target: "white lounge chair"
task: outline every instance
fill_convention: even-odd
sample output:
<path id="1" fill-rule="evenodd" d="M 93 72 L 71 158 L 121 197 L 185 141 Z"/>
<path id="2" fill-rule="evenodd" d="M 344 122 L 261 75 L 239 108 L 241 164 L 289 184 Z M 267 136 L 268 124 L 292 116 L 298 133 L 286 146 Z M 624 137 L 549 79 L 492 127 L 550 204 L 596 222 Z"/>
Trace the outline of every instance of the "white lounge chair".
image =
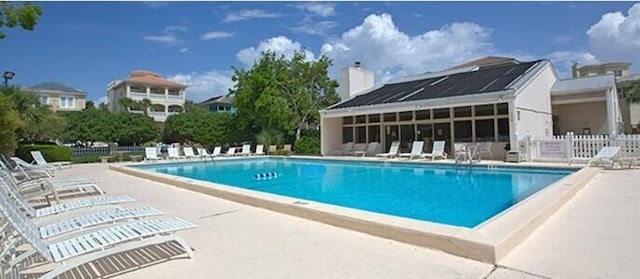
<path id="1" fill-rule="evenodd" d="M 47 162 L 46 160 L 40 151 L 36 150 L 37 151 L 32 151 L 30 152 L 34 160 L 38 165 L 47 166 L 53 166 L 59 169 L 61 169 L 67 167 L 71 167 L 72 162 L 68 161 L 51 162 L 51 163 Z"/>
<path id="2" fill-rule="evenodd" d="M 409 160 L 413 159 L 414 157 L 418 157 L 423 159 L 425 158 L 425 154 L 423 152 L 424 142 L 422 141 L 414 141 L 412 145 L 412 149 L 411 149 L 410 153 L 402 153 L 401 152 L 400 157 L 408 157 Z"/>
<path id="3" fill-rule="evenodd" d="M 632 168 L 640 164 L 640 149 L 635 149 L 633 152 L 621 154 L 623 155 L 616 159 L 616 162 L 620 164 L 622 168 Z"/>
<path id="4" fill-rule="evenodd" d="M 95 181 L 86 179 L 44 179 L 29 181 L 19 181 L 11 174 L 5 171 L 0 171 L 0 176 L 8 186 L 15 188 L 18 192 L 28 198 L 41 198 L 49 195 L 53 195 L 56 202 L 60 201 L 61 192 L 77 194 L 78 193 L 88 193 L 92 191 L 103 196 L 104 191 L 97 185 Z"/>
<path id="5" fill-rule="evenodd" d="M 196 156 L 192 147 L 185 147 L 183 148 L 184 156 L 187 159 L 195 159 L 196 157 Z"/>
<path id="6" fill-rule="evenodd" d="M 168 149 L 167 147 L 168 157 L 169 159 L 173 159 L 180 160 L 184 158 L 184 156 L 181 156 L 179 153 L 179 152 L 178 148 L 174 147 L 169 147 Z"/>
<path id="7" fill-rule="evenodd" d="M 587 165 L 590 166 L 594 165 L 595 166 L 605 167 L 605 165 L 610 165 L 612 169 L 615 162 L 618 154 L 620 150 L 620 146 L 608 146 L 602 148 L 595 156 L 588 161 Z"/>
<path id="8" fill-rule="evenodd" d="M 268 154 L 272 154 L 277 151 L 277 145 L 269 145 L 268 150 Z"/>
<path id="9" fill-rule="evenodd" d="M 259 144 L 256 146 L 256 150 L 255 155 L 260 156 L 266 155 L 264 151 L 264 146 L 265 145 Z"/>
<path id="10" fill-rule="evenodd" d="M 354 148 L 354 142 L 346 142 L 348 143 L 344 143 L 343 146 L 342 150 L 336 150 L 332 152 L 332 155 L 345 155 L 349 153 L 354 152 L 353 150 Z"/>
<path id="11" fill-rule="evenodd" d="M 398 152 L 400 144 L 399 141 L 393 141 L 387 153 L 384 153 L 376 154 L 377 157 L 389 158 L 393 158 L 398 156 Z"/>
<path id="12" fill-rule="evenodd" d="M 491 149 L 492 147 L 492 142 L 481 142 L 476 146 L 477 150 L 476 154 L 474 155 L 477 155 L 479 162 L 482 158 L 483 153 L 484 154 L 488 154 L 490 159 L 493 160 L 493 157 Z"/>
<path id="13" fill-rule="evenodd" d="M 146 147 L 145 150 L 145 161 L 159 161 L 159 159 L 156 147 Z"/>
<path id="14" fill-rule="evenodd" d="M 425 153 L 424 156 L 425 157 L 431 158 L 431 160 L 435 160 L 437 158 L 441 158 L 445 159 L 447 158 L 447 154 L 445 151 L 445 141 L 435 141 L 433 145 L 433 148 L 431 153 Z"/>
<path id="15" fill-rule="evenodd" d="M 235 150 L 236 152 L 236 147 L 230 147 L 225 154 L 225 156 L 234 156 L 236 155 Z"/>
<path id="16" fill-rule="evenodd" d="M 213 158 L 218 157 L 222 155 L 221 152 L 221 148 L 220 146 L 216 146 L 213 151 L 213 153 L 211 153 L 211 157 Z"/>
<path id="17" fill-rule="evenodd" d="M 4 176 L 5 174 L 0 173 L 1 178 L 0 181 L 0 188 L 4 191 L 10 194 L 15 201 L 24 211 L 27 215 L 34 218 L 52 215 L 77 209 L 82 208 L 105 205 L 125 203 L 134 201 L 131 197 L 122 195 L 120 196 L 100 196 L 88 198 L 76 199 L 46 207 L 35 209 L 31 205 L 16 188 L 12 186 Z"/>
<path id="18" fill-rule="evenodd" d="M 11 160 L 23 168 L 27 171 L 45 171 L 49 173 L 49 176 L 53 176 L 53 174 L 58 168 L 52 165 L 44 165 L 32 164 L 25 161 L 18 157 L 11 157 Z"/>
<path id="19" fill-rule="evenodd" d="M 250 156 L 251 154 L 251 144 L 243 144 L 241 153 L 238 154 L 238 156 Z"/>
<path id="20" fill-rule="evenodd" d="M 11 229 L 13 233 L 4 232 L 12 239 L 17 237 L 30 244 L 30 248 L 23 253 L 14 255 L 8 263 L 8 267 L 12 269 L 18 276 L 21 269 L 29 268 L 33 264 L 39 264 L 43 261 L 61 264 L 44 274 L 39 274 L 42 279 L 55 278 L 64 273 L 79 266 L 107 256 L 148 246 L 171 242 L 178 243 L 189 257 L 193 258 L 193 250 L 187 242 L 173 233 L 180 230 L 195 228 L 194 224 L 179 218 L 155 219 L 125 223 L 120 225 L 112 226 L 64 239 L 46 242 L 40 237 L 39 228 L 23 214 L 13 207 L 4 192 L 0 190 L 0 214 L 7 223 L 3 230 Z M 22 241 L 16 243 L 9 249 L 14 249 L 21 244 Z"/>
<path id="21" fill-rule="evenodd" d="M 355 156 L 360 155 L 363 157 L 367 155 L 375 155 L 378 147 L 378 142 L 370 142 L 372 143 L 368 143 L 366 149 L 363 151 L 356 151 L 354 154 Z"/>

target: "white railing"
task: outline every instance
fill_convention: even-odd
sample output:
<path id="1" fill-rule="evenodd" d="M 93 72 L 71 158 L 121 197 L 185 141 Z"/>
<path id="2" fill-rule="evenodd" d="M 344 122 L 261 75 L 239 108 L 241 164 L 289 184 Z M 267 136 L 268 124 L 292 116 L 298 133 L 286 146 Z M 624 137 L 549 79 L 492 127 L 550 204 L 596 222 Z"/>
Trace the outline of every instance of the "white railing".
<path id="1" fill-rule="evenodd" d="M 566 161 L 573 158 L 582 158 L 586 159 L 591 158 L 596 155 L 599 150 L 606 146 L 620 146 L 623 153 L 631 153 L 640 149 L 640 135 L 618 135 L 614 136 L 602 135 L 574 135 L 572 132 L 565 135 L 558 135 L 547 137 L 534 137 L 528 136 L 520 141 L 520 152 L 524 154 L 528 161 Z"/>
<path id="2" fill-rule="evenodd" d="M 136 92 L 130 92 L 129 95 L 130 98 L 136 100 L 141 100 L 145 98 L 147 98 L 146 93 Z"/>
<path id="3" fill-rule="evenodd" d="M 165 99 L 165 95 L 163 94 L 157 94 L 151 93 L 149 96 L 150 99 L 155 100 L 163 100 Z"/>
<path id="4" fill-rule="evenodd" d="M 183 101 L 183 99 L 184 95 L 174 95 L 168 94 L 170 95 L 166 95 L 168 96 L 168 100 L 175 101 Z"/>

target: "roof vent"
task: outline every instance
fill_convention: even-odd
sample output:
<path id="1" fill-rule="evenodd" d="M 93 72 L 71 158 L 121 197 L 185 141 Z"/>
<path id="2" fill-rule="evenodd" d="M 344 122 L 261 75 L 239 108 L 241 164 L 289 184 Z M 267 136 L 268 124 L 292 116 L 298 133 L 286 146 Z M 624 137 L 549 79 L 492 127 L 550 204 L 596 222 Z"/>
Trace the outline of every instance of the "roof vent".
<path id="1" fill-rule="evenodd" d="M 354 64 L 355 68 L 360 68 L 361 64 L 361 62 L 359 61 L 355 61 L 355 62 Z"/>

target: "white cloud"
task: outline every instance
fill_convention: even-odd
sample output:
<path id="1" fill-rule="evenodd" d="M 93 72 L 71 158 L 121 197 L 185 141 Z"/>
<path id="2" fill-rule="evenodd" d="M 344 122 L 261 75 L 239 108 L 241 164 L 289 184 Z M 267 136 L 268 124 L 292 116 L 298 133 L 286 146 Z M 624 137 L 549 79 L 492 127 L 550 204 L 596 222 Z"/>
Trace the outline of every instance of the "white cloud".
<path id="1" fill-rule="evenodd" d="M 337 23 L 333 21 L 323 21 L 315 22 L 308 20 L 310 21 L 304 21 L 298 26 L 293 27 L 290 29 L 297 32 L 304 33 L 314 35 L 319 35 L 326 34 L 326 32 L 335 27 Z"/>
<path id="2" fill-rule="evenodd" d="M 143 39 L 152 42 L 163 43 L 169 46 L 174 45 L 180 41 L 176 36 L 176 33 L 182 32 L 186 32 L 188 30 L 186 26 L 179 24 L 175 25 L 170 25 L 165 27 L 161 35 L 154 35 L 144 36 Z"/>
<path id="3" fill-rule="evenodd" d="M 567 35 L 558 35 L 553 38 L 554 43 L 560 44 L 564 44 L 568 43 L 573 39 L 569 36 Z"/>
<path id="4" fill-rule="evenodd" d="M 97 106 L 102 103 L 107 104 L 108 104 L 108 96 L 102 96 L 97 100 L 96 105 Z"/>
<path id="5" fill-rule="evenodd" d="M 640 64 L 640 34 L 640 4 L 634 4 L 628 11 L 626 16 L 621 11 L 604 14 L 598 22 L 591 26 L 586 33 L 588 36 L 592 53 L 602 61 L 611 61 L 618 60 L 629 61 L 636 65 Z"/>
<path id="6" fill-rule="evenodd" d="M 187 99 L 192 100 L 195 102 L 199 102 L 209 98 L 222 95 L 227 94 L 229 88 L 233 87 L 234 83 L 231 79 L 233 73 L 230 71 L 223 71 L 214 70 L 206 72 L 193 72 L 184 74 L 180 73 L 168 77 L 166 78 L 189 86 L 187 89 Z"/>
<path id="7" fill-rule="evenodd" d="M 168 34 L 164 35 L 146 36 L 144 36 L 143 39 L 153 42 L 165 43 L 165 44 L 169 45 L 173 44 L 177 42 L 177 38 L 172 34 Z"/>
<path id="8" fill-rule="evenodd" d="M 258 18 L 277 18 L 283 16 L 278 13 L 272 13 L 268 12 L 258 9 L 249 9 L 247 10 L 242 10 L 228 13 L 223 20 L 223 22 L 233 22 L 246 20 Z"/>
<path id="9" fill-rule="evenodd" d="M 205 33 L 201 36 L 201 40 L 207 40 L 218 39 L 229 38 L 234 36 L 234 33 L 218 31 L 213 31 Z"/>
<path id="10" fill-rule="evenodd" d="M 592 54 L 588 52 L 584 51 L 556 51 L 545 56 L 547 57 L 553 64 L 556 71 L 560 78 L 571 78 L 571 66 L 575 63 L 582 65 L 590 64 L 599 63 L 598 59 Z"/>
<path id="11" fill-rule="evenodd" d="M 260 57 L 262 52 L 269 50 L 274 52 L 279 55 L 284 55 L 285 57 L 290 59 L 296 51 L 304 51 L 308 60 L 314 60 L 314 54 L 308 50 L 304 50 L 301 44 L 284 36 L 276 36 L 259 43 L 257 47 L 246 48 L 239 51 L 236 55 L 237 59 L 245 65 L 250 67 Z"/>
<path id="12" fill-rule="evenodd" d="M 301 4 L 297 5 L 298 8 L 302 10 L 307 11 L 319 16 L 324 17 L 335 15 L 335 6 L 333 3 L 317 2 L 308 2 Z"/>
<path id="13" fill-rule="evenodd" d="M 342 34 L 340 38 L 323 45 L 321 52 L 333 59 L 335 67 L 340 68 L 350 65 L 355 61 L 361 61 L 364 68 L 374 71 L 376 75 L 376 84 L 397 77 L 444 69 L 452 65 L 495 52 L 489 39 L 492 30 L 474 23 L 462 22 L 451 23 L 437 30 L 431 30 L 415 36 L 410 36 L 398 29 L 389 14 L 377 15 L 373 14 L 364 19 L 362 24 L 353 28 Z"/>

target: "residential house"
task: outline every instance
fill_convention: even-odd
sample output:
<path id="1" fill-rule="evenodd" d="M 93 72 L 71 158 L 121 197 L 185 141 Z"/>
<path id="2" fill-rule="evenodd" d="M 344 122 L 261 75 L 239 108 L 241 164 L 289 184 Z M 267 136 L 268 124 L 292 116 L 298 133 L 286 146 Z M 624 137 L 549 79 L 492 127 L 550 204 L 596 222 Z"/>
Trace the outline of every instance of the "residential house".
<path id="1" fill-rule="evenodd" d="M 221 96 L 213 97 L 201 102 L 197 104 L 211 112 L 228 112 L 235 113 L 236 109 L 233 103 L 233 96 L 227 96 L 223 95 Z"/>
<path id="2" fill-rule="evenodd" d="M 85 92 L 57 82 L 47 82 L 25 87 L 21 87 L 21 91 L 30 92 L 36 94 L 41 104 L 49 105 L 52 110 L 57 111 L 78 111 L 84 109 L 86 105 L 86 101 L 87 93 Z"/>
<path id="3" fill-rule="evenodd" d="M 629 70 L 631 63 L 623 62 L 611 62 L 605 63 L 580 66 L 577 64 L 572 65 L 572 73 L 574 78 L 586 76 L 592 76 L 606 74 L 613 74 L 615 77 L 617 85 L 617 89 L 619 96 L 623 122 L 624 123 L 623 130 L 627 133 L 640 133 L 640 103 L 628 103 L 625 89 L 630 83 L 640 81 L 640 74 L 631 74 Z"/>
<path id="4" fill-rule="evenodd" d="M 148 71 L 132 71 L 129 75 L 128 79 L 122 80 L 115 80 L 107 85 L 109 109 L 117 112 L 126 110 L 133 113 L 145 113 L 142 111 L 123 107 L 120 100 L 124 98 L 129 98 L 135 101 L 140 101 L 144 99 L 150 100 L 151 106 L 146 113 L 153 118 L 157 122 L 164 122 L 168 116 L 177 113 L 182 112 L 184 109 L 186 90 L 187 86 L 177 82 L 165 79 L 160 75 L 156 73 Z"/>
<path id="5" fill-rule="evenodd" d="M 511 150 L 518 150 L 518 140 L 526 136 L 551 136 L 554 130 L 580 133 L 588 131 L 594 134 L 616 134 L 620 113 L 614 79 L 609 77 L 578 80 L 559 80 L 552 64 L 546 59 L 523 62 L 511 58 L 489 57 L 459 65 L 443 71 L 418 75 L 400 79 L 378 86 L 371 84 L 369 89 L 350 93 L 350 97 L 341 102 L 321 111 L 321 153 L 326 155 L 342 148 L 342 144 L 348 142 L 362 143 L 381 142 L 387 151 L 392 141 L 400 141 L 401 150 L 408 151 L 413 140 L 425 140 L 425 152 L 430 152 L 432 141 L 445 141 L 447 150 L 451 151 L 452 143 L 467 142 L 494 142 L 492 151 L 497 157 L 504 153 L 508 143 Z M 576 111 L 591 110 L 595 108 L 601 121 L 578 119 L 574 117 Z M 341 80 L 341 84 L 349 81 Z"/>

